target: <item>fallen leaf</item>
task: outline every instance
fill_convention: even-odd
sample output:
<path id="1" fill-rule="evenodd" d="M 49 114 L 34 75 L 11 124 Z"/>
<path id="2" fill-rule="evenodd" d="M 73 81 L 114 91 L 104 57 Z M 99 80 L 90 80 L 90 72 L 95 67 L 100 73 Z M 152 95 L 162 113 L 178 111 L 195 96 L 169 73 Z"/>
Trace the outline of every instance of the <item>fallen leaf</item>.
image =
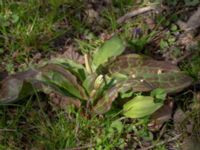
<path id="1" fill-rule="evenodd" d="M 81 104 L 81 103 L 78 99 L 70 97 L 64 96 L 58 93 L 53 92 L 49 94 L 50 100 L 53 106 L 54 105 L 62 109 L 67 109 L 65 108 L 69 105 L 73 105 L 77 107 L 78 108 L 80 108 Z"/>
<path id="2" fill-rule="evenodd" d="M 165 122 L 170 120 L 172 117 L 173 103 L 173 101 L 168 99 L 168 100 L 165 101 L 164 105 L 160 108 L 154 113 L 153 114 L 151 117 L 151 121 L 148 125 L 148 127 L 151 131 L 155 131 L 154 132 L 159 130 Z"/>
<path id="3" fill-rule="evenodd" d="M 182 123 L 186 118 L 186 114 L 179 108 L 178 108 L 173 116 L 173 120 L 175 129 L 176 131 L 180 131 L 180 126 Z"/>
<path id="4" fill-rule="evenodd" d="M 65 50 L 66 49 L 64 53 L 64 54 L 61 55 L 61 57 L 67 58 L 72 60 L 80 64 L 84 64 L 84 57 L 78 53 L 72 45 L 68 46 L 65 46 Z"/>
<path id="5" fill-rule="evenodd" d="M 38 83 L 33 81 L 36 76 L 38 73 L 38 71 L 33 70 L 29 70 L 29 71 L 18 73 L 14 75 L 9 76 L 0 82 L 0 103 L 3 104 L 4 104 L 16 101 L 18 99 L 24 98 L 25 97 L 33 93 L 34 93 L 33 86 L 33 85 L 38 86 Z"/>

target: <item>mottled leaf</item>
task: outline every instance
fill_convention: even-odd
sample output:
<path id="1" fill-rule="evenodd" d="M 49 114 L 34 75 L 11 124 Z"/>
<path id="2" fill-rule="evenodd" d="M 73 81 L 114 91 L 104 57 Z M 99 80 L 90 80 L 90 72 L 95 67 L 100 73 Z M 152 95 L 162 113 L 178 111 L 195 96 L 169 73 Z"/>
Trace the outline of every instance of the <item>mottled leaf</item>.
<path id="1" fill-rule="evenodd" d="M 100 99 L 98 100 L 97 104 L 93 107 L 93 111 L 98 114 L 102 114 L 105 113 L 110 110 L 111 106 L 112 106 L 112 102 L 118 97 L 118 88 L 114 87 L 112 87 L 112 88 L 106 91 L 104 96 Z"/>
<path id="2" fill-rule="evenodd" d="M 72 96 L 76 97 L 80 99 L 86 99 L 87 97 L 84 90 L 79 84 L 75 76 L 70 72 L 61 66 L 59 65 L 53 64 L 49 64 L 45 66 L 41 68 L 40 68 L 42 76 L 41 76 L 40 80 L 47 83 L 54 84 L 60 88 L 66 91 L 66 94 L 70 94 Z"/>
<path id="3" fill-rule="evenodd" d="M 83 83 L 83 87 L 85 88 L 88 93 L 89 94 L 94 88 L 94 83 L 97 77 L 97 74 L 91 74 L 87 76 Z"/>
<path id="4" fill-rule="evenodd" d="M 72 60 L 64 58 L 54 58 L 56 59 L 52 59 L 50 62 L 51 64 L 55 64 L 59 65 L 63 67 L 67 70 L 71 72 L 77 76 L 75 77 L 77 77 L 82 81 L 84 81 L 86 77 L 86 73 L 85 69 L 83 65 L 79 64 Z"/>
<path id="5" fill-rule="evenodd" d="M 180 91 L 192 84 L 193 79 L 182 72 L 181 72 L 177 66 L 164 61 L 160 61 L 154 60 L 151 58 L 145 56 L 134 54 L 128 54 L 130 55 L 126 55 L 120 56 L 108 66 L 108 71 L 111 75 L 112 77 L 112 74 L 123 74 L 129 77 L 129 79 L 125 81 L 123 81 L 124 83 L 120 85 L 122 85 L 122 89 L 128 89 L 132 88 L 133 92 L 141 92 L 150 91 L 157 88 L 161 88 L 163 89 L 168 93 L 175 93 Z"/>
<path id="6" fill-rule="evenodd" d="M 9 76 L 1 82 L 0 101 L 0 103 L 6 103 L 13 102 L 19 99 L 21 99 L 31 94 L 36 90 L 37 91 L 41 91 L 47 93 L 47 94 L 53 91 L 62 92 L 60 93 L 68 95 L 82 99 L 87 99 L 87 97 L 84 90 L 79 84 L 76 77 L 64 67 L 62 65 L 54 64 L 48 64 L 44 66 L 34 70 L 30 70 L 25 72 L 18 73 L 14 75 Z M 33 90 L 34 87 L 35 90 Z"/>
<path id="7" fill-rule="evenodd" d="M 175 72 L 179 71 L 179 68 L 177 66 L 164 61 L 160 61 L 154 60 L 151 58 L 143 55 L 133 54 L 129 54 L 127 55 L 123 55 L 118 57 L 113 61 L 107 65 L 108 71 L 110 74 L 118 72 L 125 74 L 138 76 L 139 75 L 148 73 L 149 74 L 156 74 L 170 72 Z"/>

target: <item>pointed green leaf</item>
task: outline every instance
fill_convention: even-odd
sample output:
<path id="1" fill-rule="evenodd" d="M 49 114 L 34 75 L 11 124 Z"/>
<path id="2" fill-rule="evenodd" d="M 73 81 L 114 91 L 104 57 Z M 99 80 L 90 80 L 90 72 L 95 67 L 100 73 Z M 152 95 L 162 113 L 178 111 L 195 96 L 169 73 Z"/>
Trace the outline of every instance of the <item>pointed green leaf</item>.
<path id="1" fill-rule="evenodd" d="M 112 38 L 104 43 L 102 47 L 101 46 L 95 54 L 94 54 L 92 63 L 94 68 L 95 69 L 96 69 L 101 65 L 108 61 L 108 59 L 114 56 L 118 56 L 119 55 L 124 51 L 125 47 L 124 43 L 123 42 L 120 38 L 115 36 L 115 37 Z"/>
<path id="2" fill-rule="evenodd" d="M 161 88 L 165 90 L 167 94 L 168 93 L 175 93 L 180 91 L 192 84 L 193 79 L 182 72 L 180 70 L 177 66 L 164 61 L 160 61 L 154 60 L 151 58 L 140 55 L 134 54 L 131 54 L 127 55 L 123 55 L 116 58 L 115 61 L 111 62 L 109 66 L 108 67 L 108 71 L 112 77 L 113 74 L 124 74 L 128 76 L 128 80 L 124 82 L 122 86 L 123 88 L 121 89 L 128 89 L 133 88 L 131 89 L 135 92 L 145 92 L 150 91 L 157 88 Z"/>
<path id="3" fill-rule="evenodd" d="M 149 96 L 138 96 L 134 98 L 128 102 L 124 104 L 123 108 L 123 112 L 124 116 L 131 118 L 140 118 L 144 117 L 148 115 L 150 115 L 157 110 L 164 104 L 162 103 L 155 103 L 153 97 Z"/>
<path id="4" fill-rule="evenodd" d="M 164 101 L 167 95 L 166 91 L 164 89 L 158 88 L 156 90 L 155 88 L 152 92 L 151 90 L 151 96 L 159 100 Z"/>
<path id="5" fill-rule="evenodd" d="M 118 133 L 122 133 L 124 127 L 122 122 L 120 120 L 116 120 L 114 121 L 113 121 L 110 127 L 117 130 Z"/>

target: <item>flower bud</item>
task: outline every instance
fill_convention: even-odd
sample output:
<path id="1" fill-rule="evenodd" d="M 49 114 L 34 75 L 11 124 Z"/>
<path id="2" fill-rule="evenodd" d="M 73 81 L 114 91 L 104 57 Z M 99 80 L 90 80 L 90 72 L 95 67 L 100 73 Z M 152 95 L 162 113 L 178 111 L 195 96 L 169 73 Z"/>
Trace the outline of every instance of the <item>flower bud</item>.
<path id="1" fill-rule="evenodd" d="M 101 85 L 103 82 L 103 75 L 99 75 L 96 79 L 94 83 L 94 89 L 98 89 Z"/>

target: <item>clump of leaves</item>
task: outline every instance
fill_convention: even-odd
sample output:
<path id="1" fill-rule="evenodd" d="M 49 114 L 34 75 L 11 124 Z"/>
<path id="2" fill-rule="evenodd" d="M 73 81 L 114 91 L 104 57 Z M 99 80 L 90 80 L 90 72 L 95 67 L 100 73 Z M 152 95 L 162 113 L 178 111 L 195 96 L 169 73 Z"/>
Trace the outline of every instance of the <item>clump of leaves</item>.
<path id="1" fill-rule="evenodd" d="M 191 78 L 181 72 L 177 67 L 166 62 L 154 60 L 148 57 L 135 54 L 126 55 L 120 56 L 123 52 L 125 48 L 125 44 L 120 38 L 115 36 L 106 42 L 98 49 L 91 54 L 85 53 L 84 55 L 85 61 L 85 65 L 76 63 L 75 61 L 65 58 L 59 58 L 52 60 L 41 67 L 11 76 L 3 80 L 0 93 L 0 102 L 5 103 L 12 102 L 18 99 L 21 99 L 31 94 L 34 94 L 34 91 L 41 91 L 48 94 L 53 92 L 63 96 L 64 97 L 70 97 L 70 100 L 77 101 L 85 107 L 87 112 L 91 112 L 99 114 L 103 114 L 110 110 L 113 101 L 116 100 L 120 92 L 122 96 L 128 94 L 132 100 L 124 105 L 124 115 L 128 117 L 137 118 L 143 117 L 151 114 L 161 107 L 163 103 L 159 100 L 163 100 L 166 95 L 160 90 L 154 91 L 151 96 L 143 97 L 145 96 L 140 96 L 133 99 L 131 97 L 131 93 L 138 92 L 148 92 L 158 88 L 162 88 L 168 93 L 173 93 L 181 90 L 191 84 L 192 80 Z M 102 68 L 108 72 L 102 74 Z M 146 112 L 141 112 L 144 108 Z"/>
<path id="2" fill-rule="evenodd" d="M 114 37 L 106 42 L 96 51 L 92 57 L 94 59 L 90 60 L 88 54 L 85 54 L 85 65 L 79 64 L 74 61 L 70 59 L 61 58 L 55 59 L 38 68 L 24 72 L 9 76 L 9 77 L 2 81 L 2 89 L 0 93 L 0 99 L 1 103 L 7 103 L 12 102 L 16 100 L 22 99 L 31 94 L 34 94 L 34 89 L 39 92 L 40 91 L 44 92 L 48 94 L 54 92 L 65 97 L 69 97 L 84 103 L 84 100 L 88 105 L 92 105 L 94 110 L 99 113 L 103 113 L 109 110 L 111 106 L 112 102 L 117 96 L 117 92 L 116 91 L 113 98 L 113 93 L 112 84 L 113 80 L 108 76 L 102 75 L 97 72 L 98 68 L 103 64 L 108 61 L 109 58 L 119 55 L 123 52 L 124 48 L 124 44 L 122 40 L 118 37 Z M 100 109 L 101 105 L 102 105 L 104 109 Z M 107 90 L 107 94 L 105 94 L 105 90 Z"/>

